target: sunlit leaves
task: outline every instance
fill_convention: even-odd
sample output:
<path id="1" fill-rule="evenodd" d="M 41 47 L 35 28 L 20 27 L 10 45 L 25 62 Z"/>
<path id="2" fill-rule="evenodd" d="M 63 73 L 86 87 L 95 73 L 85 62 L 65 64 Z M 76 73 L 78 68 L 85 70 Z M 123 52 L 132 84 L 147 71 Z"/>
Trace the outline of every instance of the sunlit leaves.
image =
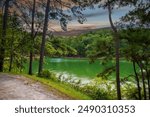
<path id="1" fill-rule="evenodd" d="M 77 54 L 77 51 L 69 45 L 65 43 L 61 40 L 59 38 L 55 38 L 51 40 L 47 40 L 49 41 L 46 43 L 46 53 L 44 53 L 48 56 L 55 57 L 59 57 L 62 56 L 60 57 L 65 56 L 72 56 Z"/>

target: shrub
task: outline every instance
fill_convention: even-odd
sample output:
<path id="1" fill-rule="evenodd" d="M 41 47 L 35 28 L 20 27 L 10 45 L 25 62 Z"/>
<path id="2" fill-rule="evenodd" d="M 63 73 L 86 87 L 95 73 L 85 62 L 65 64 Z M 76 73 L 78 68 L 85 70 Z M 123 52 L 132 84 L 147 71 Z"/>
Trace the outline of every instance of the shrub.
<path id="1" fill-rule="evenodd" d="M 115 99 L 115 96 L 114 98 L 115 94 L 114 90 L 109 91 L 111 90 L 107 90 L 103 88 L 99 88 L 96 86 L 87 85 L 79 89 L 81 90 L 81 91 L 90 96 L 94 99 L 97 100 L 110 100 Z"/>
<path id="2" fill-rule="evenodd" d="M 49 79 L 56 80 L 57 78 L 56 79 L 56 74 L 48 70 L 43 70 L 40 75 L 39 77 L 48 78 Z"/>
<path id="3" fill-rule="evenodd" d="M 138 91 L 136 86 L 132 83 L 127 83 L 123 84 L 121 91 L 122 89 L 122 97 L 125 99 L 130 100 L 128 99 L 133 100 L 137 100 L 138 98 Z"/>
<path id="4" fill-rule="evenodd" d="M 80 90 L 91 97 L 96 100 L 111 100 L 116 99 L 116 91 L 115 87 L 114 82 L 105 80 L 101 78 L 97 78 L 95 79 L 90 82 L 90 83 L 79 88 L 79 90 Z"/>

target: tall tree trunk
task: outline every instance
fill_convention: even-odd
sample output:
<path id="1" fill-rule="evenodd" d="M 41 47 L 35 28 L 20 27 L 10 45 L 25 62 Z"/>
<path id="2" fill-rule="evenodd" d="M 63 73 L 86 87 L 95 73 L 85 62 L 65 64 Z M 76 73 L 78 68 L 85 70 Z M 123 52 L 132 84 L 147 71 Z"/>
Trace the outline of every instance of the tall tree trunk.
<path id="1" fill-rule="evenodd" d="M 45 18 L 43 30 L 42 39 L 41 47 L 40 54 L 39 66 L 38 75 L 40 75 L 43 69 L 43 65 L 44 53 L 45 48 L 46 36 L 47 31 L 48 27 L 49 14 L 50 8 L 50 0 L 47 0 L 47 4 L 45 12 Z"/>
<path id="2" fill-rule="evenodd" d="M 13 55 L 14 55 L 14 52 L 13 52 L 14 34 L 12 30 L 11 48 L 10 48 L 10 63 L 9 63 L 9 72 L 11 72 L 12 69 L 12 64 L 13 64 Z M 12 29 L 13 30 L 13 29 Z"/>
<path id="3" fill-rule="evenodd" d="M 9 71 L 10 73 L 12 69 L 13 59 L 13 53 L 11 53 L 10 56 L 10 63 L 9 67 Z"/>
<path id="4" fill-rule="evenodd" d="M 32 75 L 33 59 L 33 55 L 34 45 L 34 26 L 35 20 L 34 22 L 35 18 L 35 10 L 36 0 L 33 0 L 33 4 L 32 15 L 32 20 L 31 33 L 31 41 L 32 39 L 31 47 L 32 45 L 30 52 L 30 56 L 29 69 L 29 75 Z"/>
<path id="5" fill-rule="evenodd" d="M 2 36 L 0 48 L 0 72 L 2 72 L 4 67 L 4 61 L 5 55 L 5 51 L 6 37 L 7 22 L 8 18 L 8 12 L 9 4 L 10 0 L 6 0 L 5 2 L 5 6 L 3 18 L 2 25 Z"/>
<path id="6" fill-rule="evenodd" d="M 150 99 L 150 76 L 148 71 L 148 87 L 149 97 L 149 101 Z"/>
<path id="7" fill-rule="evenodd" d="M 20 64 L 19 68 L 20 66 L 20 74 L 22 72 L 23 66 L 23 49 L 21 47 L 21 51 L 20 55 L 21 53 L 20 57 L 21 56 Z"/>
<path id="8" fill-rule="evenodd" d="M 150 100 L 150 74 L 148 68 L 146 68 L 147 81 L 148 85 L 148 90 L 149 98 Z M 148 65 L 149 64 L 145 65 L 148 66 Z"/>
<path id="9" fill-rule="evenodd" d="M 146 90 L 145 82 L 145 78 L 143 70 L 144 70 L 141 62 L 137 62 L 139 66 L 141 71 L 142 81 L 143 85 L 144 97 L 145 101 L 147 99 Z"/>
<path id="10" fill-rule="evenodd" d="M 142 99 L 141 94 L 141 89 L 139 80 L 138 75 L 136 69 L 135 61 L 133 59 L 133 65 L 135 76 L 135 78 L 137 82 L 138 93 L 139 99 L 140 101 Z"/>
<path id="11" fill-rule="evenodd" d="M 112 18 L 112 11 L 110 3 L 108 3 L 108 7 L 109 17 L 109 21 L 112 29 L 114 33 L 115 45 L 116 60 L 116 76 L 117 90 L 117 94 L 118 100 L 121 100 L 121 95 L 120 80 L 120 65 L 119 60 L 120 62 L 119 57 L 120 57 L 119 52 L 119 46 L 120 46 L 119 42 L 120 44 L 119 39 L 119 35 L 117 30 L 113 23 Z"/>

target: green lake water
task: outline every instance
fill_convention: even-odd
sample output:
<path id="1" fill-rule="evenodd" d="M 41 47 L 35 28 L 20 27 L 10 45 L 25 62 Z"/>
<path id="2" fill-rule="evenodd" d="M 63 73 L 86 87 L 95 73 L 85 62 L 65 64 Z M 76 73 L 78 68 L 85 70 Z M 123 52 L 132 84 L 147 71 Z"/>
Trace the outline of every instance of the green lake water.
<path id="1" fill-rule="evenodd" d="M 90 64 L 88 59 L 84 59 L 68 58 L 50 58 L 46 57 L 44 61 L 44 69 L 47 69 L 51 70 L 55 72 L 63 73 L 71 75 L 82 78 L 86 78 L 91 79 L 95 78 L 97 74 L 101 72 L 105 67 L 100 64 L 100 60 L 98 60 L 94 63 Z M 126 77 L 131 74 L 133 74 L 133 68 L 131 63 L 123 60 L 121 60 L 120 63 L 120 67 L 121 77 Z M 36 73 L 37 73 L 38 69 L 38 60 L 35 60 L 33 63 L 33 72 Z M 109 65 L 115 65 L 115 63 L 116 62 L 113 61 L 109 62 Z M 26 63 L 25 68 L 25 72 L 27 72 L 28 66 Z M 115 73 L 114 75 L 113 73 L 111 77 L 115 77 Z"/>

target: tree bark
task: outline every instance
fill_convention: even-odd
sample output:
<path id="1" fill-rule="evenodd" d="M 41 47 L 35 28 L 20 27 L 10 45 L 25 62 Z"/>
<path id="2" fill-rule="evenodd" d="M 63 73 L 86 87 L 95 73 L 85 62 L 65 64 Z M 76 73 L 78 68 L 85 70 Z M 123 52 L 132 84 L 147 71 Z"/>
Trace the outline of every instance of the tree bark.
<path id="1" fill-rule="evenodd" d="M 141 94 L 141 89 L 139 80 L 138 75 L 136 69 L 135 61 L 133 59 L 133 65 L 135 76 L 135 78 L 137 82 L 138 93 L 139 99 L 140 101 L 142 99 Z"/>
<path id="2" fill-rule="evenodd" d="M 120 46 L 119 41 L 119 35 L 116 28 L 113 23 L 112 18 L 111 14 L 112 16 L 112 11 L 110 3 L 108 3 L 108 7 L 109 19 L 110 24 L 112 29 L 114 33 L 115 45 L 116 60 L 116 76 L 117 90 L 117 94 L 118 100 L 121 100 L 121 95 L 120 80 L 120 62 L 119 64 L 120 59 L 118 58 L 120 58 L 119 47 Z"/>
<path id="3" fill-rule="evenodd" d="M 40 75 L 43 69 L 43 65 L 44 53 L 45 48 L 46 36 L 47 31 L 48 27 L 49 14 L 50 8 L 50 0 L 47 0 L 47 3 L 45 13 L 45 18 L 43 30 L 42 39 L 41 47 L 40 51 L 40 55 L 39 66 L 38 75 Z"/>
<path id="4" fill-rule="evenodd" d="M 32 75 L 33 61 L 33 57 L 34 43 L 34 31 L 35 17 L 35 10 L 36 0 L 33 0 L 33 4 L 32 15 L 32 20 L 31 33 L 31 38 L 32 42 L 31 45 L 30 56 L 29 69 L 29 75 Z"/>
<path id="5" fill-rule="evenodd" d="M 150 74 L 148 68 L 146 68 L 147 80 L 148 86 L 148 90 L 149 98 L 150 100 Z M 146 66 L 148 66 L 147 64 Z"/>
<path id="6" fill-rule="evenodd" d="M 145 82 L 145 78 L 143 70 L 144 70 L 141 62 L 137 62 L 139 66 L 141 71 L 142 81 L 143 85 L 144 97 L 145 101 L 147 99 L 146 90 Z"/>
<path id="7" fill-rule="evenodd" d="M 9 63 L 9 72 L 11 72 L 12 69 L 13 59 L 14 58 L 13 45 L 14 44 L 14 32 L 12 31 L 11 48 L 10 48 L 10 63 Z M 13 30 L 13 29 L 12 29 Z"/>
<path id="8" fill-rule="evenodd" d="M 150 76 L 148 72 L 148 87 L 149 97 L 149 101 L 150 99 Z"/>
<path id="9" fill-rule="evenodd" d="M 4 61 L 5 55 L 5 51 L 6 37 L 7 23 L 8 18 L 8 14 L 9 4 L 10 0 L 6 0 L 5 2 L 5 6 L 3 18 L 2 23 L 2 36 L 0 48 L 0 72 L 2 72 L 4 67 Z"/>

